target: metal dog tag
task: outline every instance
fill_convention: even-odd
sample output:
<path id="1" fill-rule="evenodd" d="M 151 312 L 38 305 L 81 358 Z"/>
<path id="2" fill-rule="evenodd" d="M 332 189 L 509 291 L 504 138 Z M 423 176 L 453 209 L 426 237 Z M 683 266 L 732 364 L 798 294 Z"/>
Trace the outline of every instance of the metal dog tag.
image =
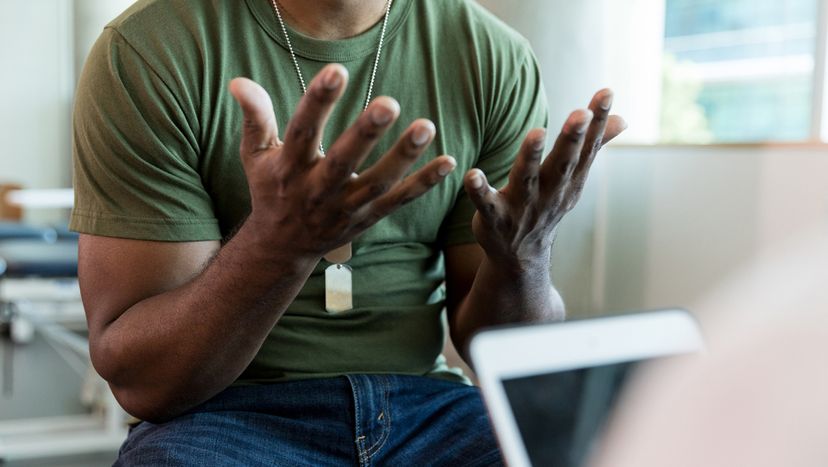
<path id="1" fill-rule="evenodd" d="M 326 310 L 331 313 L 342 312 L 353 309 L 352 276 L 352 270 L 348 265 L 338 264 L 334 264 L 325 269 Z"/>

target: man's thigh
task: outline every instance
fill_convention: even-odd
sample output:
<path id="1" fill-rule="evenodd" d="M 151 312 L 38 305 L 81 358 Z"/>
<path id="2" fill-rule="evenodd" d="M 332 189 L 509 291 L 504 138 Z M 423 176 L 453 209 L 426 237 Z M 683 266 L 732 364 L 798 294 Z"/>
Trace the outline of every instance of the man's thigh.
<path id="1" fill-rule="evenodd" d="M 121 449 L 116 466 L 299 466 L 354 465 L 356 457 L 353 432 L 352 396 L 346 379 L 336 380 L 316 380 L 260 386 L 231 388 L 193 410 L 166 423 L 158 424 L 143 422 L 133 428 Z"/>

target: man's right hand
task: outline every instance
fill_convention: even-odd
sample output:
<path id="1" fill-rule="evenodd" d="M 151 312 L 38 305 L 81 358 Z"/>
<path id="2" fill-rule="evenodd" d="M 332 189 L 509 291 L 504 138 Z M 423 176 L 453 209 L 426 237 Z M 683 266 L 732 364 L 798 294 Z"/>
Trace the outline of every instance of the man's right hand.
<path id="1" fill-rule="evenodd" d="M 311 83 L 287 126 L 284 141 L 280 140 L 272 103 L 266 91 L 250 79 L 238 78 L 230 82 L 230 91 L 242 108 L 244 121 L 240 154 L 251 193 L 252 211 L 247 223 L 255 229 L 270 251 L 289 251 L 315 261 L 327 252 L 347 243 L 360 233 L 404 204 L 423 194 L 443 180 L 457 165 L 451 156 L 440 156 L 409 176 L 404 176 L 434 138 L 435 128 L 432 122 L 422 119 L 414 121 L 391 148 L 378 162 L 358 175 L 354 173 L 364 161 L 380 138 L 399 116 L 399 104 L 388 96 L 374 99 L 353 125 L 335 140 L 323 156 L 319 148 L 325 124 L 347 84 L 347 70 L 339 64 L 325 66 Z"/>

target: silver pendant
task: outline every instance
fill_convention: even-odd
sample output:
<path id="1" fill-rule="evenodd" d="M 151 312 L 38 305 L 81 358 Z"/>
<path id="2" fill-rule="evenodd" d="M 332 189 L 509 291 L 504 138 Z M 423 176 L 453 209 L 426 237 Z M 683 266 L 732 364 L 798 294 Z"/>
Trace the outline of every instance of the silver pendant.
<path id="1" fill-rule="evenodd" d="M 336 313 L 351 310 L 353 306 L 352 279 L 352 270 L 348 265 L 342 264 L 334 264 L 325 269 L 326 310 L 331 313 Z"/>

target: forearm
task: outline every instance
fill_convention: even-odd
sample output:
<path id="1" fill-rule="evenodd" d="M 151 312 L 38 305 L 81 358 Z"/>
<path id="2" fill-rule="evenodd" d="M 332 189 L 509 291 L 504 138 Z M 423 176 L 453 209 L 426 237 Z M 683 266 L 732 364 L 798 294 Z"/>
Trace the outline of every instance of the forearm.
<path id="1" fill-rule="evenodd" d="M 451 314 L 450 327 L 453 342 L 461 352 L 465 352 L 470 337 L 481 328 L 505 324 L 562 320 L 565 315 L 564 304 L 559 294 L 552 284 L 549 272 L 549 254 L 531 263 L 504 265 L 498 264 L 486 256 L 480 264 L 471 289 L 462 301 Z"/>
<path id="2" fill-rule="evenodd" d="M 232 383 L 250 363 L 273 327 L 300 290 L 315 266 L 316 261 L 294 256 L 288 251 L 277 252 L 246 223 L 200 274 L 181 287 L 143 300 L 133 305 L 101 331 L 92 350 L 97 369 L 109 382 L 115 394 L 128 411 L 143 418 L 165 419 L 181 412 L 211 397 Z"/>

